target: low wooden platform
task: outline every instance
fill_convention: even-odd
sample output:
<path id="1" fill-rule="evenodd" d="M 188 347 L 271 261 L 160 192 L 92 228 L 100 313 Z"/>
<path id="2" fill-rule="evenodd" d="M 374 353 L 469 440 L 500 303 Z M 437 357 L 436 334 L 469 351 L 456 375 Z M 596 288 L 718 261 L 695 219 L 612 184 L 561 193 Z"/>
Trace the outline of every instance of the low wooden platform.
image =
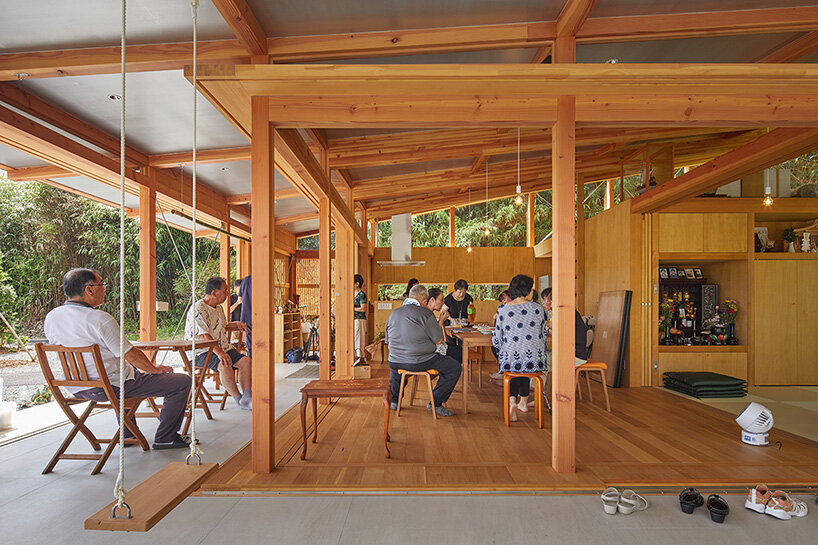
<path id="1" fill-rule="evenodd" d="M 250 445 L 245 446 L 202 484 L 198 494 L 280 491 L 358 491 L 385 492 L 408 491 L 567 491 L 600 490 L 610 486 L 655 487 L 674 489 L 685 486 L 713 487 L 748 486 L 761 482 L 788 487 L 818 485 L 818 443 L 774 429 L 770 439 L 783 442 L 783 448 L 744 446 L 739 440 L 739 429 L 730 414 L 655 388 L 610 389 L 612 412 L 608 414 L 601 402 L 600 386 L 596 383 L 594 401 L 583 400 L 577 403 L 577 473 L 563 475 L 552 471 L 550 417 L 544 430 L 538 429 L 533 410 L 506 429 L 503 424 L 502 388 L 485 381 L 482 389 L 470 387 L 469 414 L 438 419 L 435 425 L 425 409 L 425 396 L 390 421 L 392 459 L 384 459 L 381 441 L 382 405 L 379 400 L 345 399 L 319 408 L 321 435 L 307 460 L 300 461 L 301 433 L 297 406 L 277 420 L 277 469 L 269 476 L 250 472 Z M 458 414 L 463 400 L 458 388 L 447 405 Z"/>

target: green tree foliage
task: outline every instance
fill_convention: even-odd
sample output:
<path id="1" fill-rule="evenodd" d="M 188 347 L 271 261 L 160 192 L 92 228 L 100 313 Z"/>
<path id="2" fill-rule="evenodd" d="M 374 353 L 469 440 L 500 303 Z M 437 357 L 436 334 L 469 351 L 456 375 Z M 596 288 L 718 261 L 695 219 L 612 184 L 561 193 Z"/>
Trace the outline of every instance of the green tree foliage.
<path id="1" fill-rule="evenodd" d="M 74 267 L 90 267 L 98 270 L 107 283 L 105 309 L 117 318 L 119 314 L 119 212 L 109 207 L 37 182 L 23 183 L 0 180 L 0 309 L 20 323 L 36 327 L 48 311 L 64 301 L 60 281 L 67 270 Z M 190 286 L 171 239 L 171 232 L 188 272 L 191 264 L 192 235 L 159 224 L 157 228 L 157 299 L 169 302 L 170 312 L 159 314 L 160 327 L 163 322 L 174 323 L 182 316 L 190 297 Z M 137 220 L 125 218 L 125 322 L 128 330 L 137 330 L 138 314 L 136 306 L 139 295 L 139 227 Z M 197 259 L 199 263 L 199 293 L 208 275 L 218 275 L 218 243 L 208 239 L 198 239 L 197 244 Z M 209 255 L 210 263 L 205 267 Z"/>

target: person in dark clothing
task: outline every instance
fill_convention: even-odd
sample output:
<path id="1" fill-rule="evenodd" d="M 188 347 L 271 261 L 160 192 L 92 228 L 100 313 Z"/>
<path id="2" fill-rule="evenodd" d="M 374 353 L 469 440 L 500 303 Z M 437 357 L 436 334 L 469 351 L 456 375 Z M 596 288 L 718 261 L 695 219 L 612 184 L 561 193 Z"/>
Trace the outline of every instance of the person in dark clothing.
<path id="1" fill-rule="evenodd" d="M 587 340 L 587 332 L 588 328 L 580 313 L 575 308 L 575 364 L 578 365 L 584 364 L 588 357 L 588 351 L 586 346 Z M 546 313 L 545 329 L 548 336 L 551 331 L 552 301 L 552 288 L 545 288 L 542 292 L 542 305 Z"/>
<path id="2" fill-rule="evenodd" d="M 248 329 L 246 333 L 246 342 L 248 354 L 248 357 L 252 357 L 252 321 L 251 276 L 249 275 L 242 279 L 239 289 L 239 295 L 242 302 L 240 312 L 240 321 L 246 325 Z"/>
<path id="3" fill-rule="evenodd" d="M 468 309 L 473 300 L 472 296 L 467 293 L 468 285 L 467 281 L 463 279 L 459 279 L 454 285 L 454 291 L 444 298 L 444 306 L 442 307 L 439 319 L 443 326 L 450 325 L 453 320 L 468 320 Z M 447 336 L 446 341 L 448 345 L 447 355 L 458 361 L 462 361 L 462 345 L 459 340 L 451 336 Z"/>
<path id="4" fill-rule="evenodd" d="M 233 291 L 235 292 L 230 295 L 230 321 L 233 322 L 241 321 L 241 313 L 242 301 L 239 294 L 241 283 L 241 279 L 236 279 L 233 284 Z"/>

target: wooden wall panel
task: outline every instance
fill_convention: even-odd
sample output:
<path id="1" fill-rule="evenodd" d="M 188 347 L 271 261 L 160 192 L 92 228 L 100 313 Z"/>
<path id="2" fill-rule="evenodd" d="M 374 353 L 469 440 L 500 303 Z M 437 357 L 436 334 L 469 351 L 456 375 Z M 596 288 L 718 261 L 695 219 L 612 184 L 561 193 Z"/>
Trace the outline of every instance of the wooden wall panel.
<path id="1" fill-rule="evenodd" d="M 796 334 L 798 326 L 797 304 L 798 292 L 796 279 L 798 262 L 794 261 L 756 261 L 755 266 L 755 291 L 754 295 L 755 321 L 755 379 L 757 385 L 789 385 L 798 383 L 797 348 Z"/>
<path id="2" fill-rule="evenodd" d="M 421 269 L 418 273 L 417 278 L 423 278 L 423 282 L 428 284 L 439 283 L 445 284 L 451 281 L 453 274 L 453 255 L 451 251 L 439 252 L 437 248 L 413 248 L 412 254 L 414 259 L 426 261 L 426 265 L 417 269 Z"/>
<path id="3" fill-rule="evenodd" d="M 384 267 L 377 265 L 377 261 L 385 261 L 391 259 L 391 248 L 375 248 L 374 256 L 373 277 L 374 284 L 390 284 L 394 283 L 395 271 L 395 267 Z"/>
<path id="4" fill-rule="evenodd" d="M 703 214 L 686 214 L 664 213 L 659 215 L 659 252 L 703 252 Z"/>
<path id="5" fill-rule="evenodd" d="M 545 275 L 551 275 L 552 271 L 552 258 L 535 258 L 534 270 L 535 270 L 534 276 L 535 282 L 538 277 Z"/>
<path id="6" fill-rule="evenodd" d="M 630 278 L 631 240 L 631 218 L 629 201 L 602 212 L 585 221 L 585 246 L 586 250 L 585 269 L 585 313 L 596 315 L 599 295 L 603 291 L 626 290 L 632 289 Z"/>
<path id="7" fill-rule="evenodd" d="M 658 371 L 660 380 L 657 386 L 661 386 L 661 374 L 668 371 L 708 371 L 727 375 L 747 380 L 747 353 L 739 353 L 702 352 L 680 353 L 673 353 L 660 353 L 658 360 L 659 367 Z"/>
<path id="8" fill-rule="evenodd" d="M 497 248 L 483 247 L 474 247 L 471 254 L 472 266 L 472 275 L 468 277 L 458 274 L 457 267 L 455 269 L 457 278 L 464 278 L 471 284 L 484 284 L 494 282 L 493 269 L 493 262 L 499 253 Z"/>
<path id="9" fill-rule="evenodd" d="M 703 214 L 703 238 L 702 243 L 704 252 L 746 252 L 748 239 L 747 234 L 747 214 Z"/>
<path id="10" fill-rule="evenodd" d="M 815 305 L 818 301 L 818 261 L 797 261 L 797 301 L 798 305 L 797 346 L 797 379 L 799 385 L 818 385 L 818 331 L 818 313 L 815 309 Z"/>

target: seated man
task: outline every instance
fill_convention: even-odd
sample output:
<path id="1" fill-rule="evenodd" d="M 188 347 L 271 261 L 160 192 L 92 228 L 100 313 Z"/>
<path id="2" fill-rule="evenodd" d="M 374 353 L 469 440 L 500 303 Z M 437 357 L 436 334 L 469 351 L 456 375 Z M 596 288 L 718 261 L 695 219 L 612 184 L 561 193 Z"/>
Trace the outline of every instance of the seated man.
<path id="1" fill-rule="evenodd" d="M 243 322 L 226 322 L 222 305 L 228 296 L 228 285 L 224 278 L 214 277 L 207 280 L 205 287 L 205 297 L 199 300 L 191 307 L 186 320 L 185 340 L 197 339 L 218 341 L 207 364 L 210 369 L 219 371 L 221 383 L 230 396 L 234 398 L 240 408 L 247 410 L 252 409 L 251 384 L 251 360 L 237 351 L 230 343 L 230 335 L 225 326 L 229 325 L 246 332 L 249 330 Z M 209 348 L 196 348 L 195 365 L 199 367 L 204 366 Z M 240 371 L 239 379 L 242 390 L 240 394 L 236 384 L 235 369 Z"/>
<path id="2" fill-rule="evenodd" d="M 439 371 L 439 378 L 433 392 L 434 400 L 434 409 L 439 416 L 453 416 L 452 412 L 443 406 L 450 396 L 460 376 L 462 367 L 461 363 L 449 357 L 436 352 L 437 345 L 443 342 L 443 334 L 432 311 L 425 307 L 428 297 L 427 289 L 419 284 L 412 287 L 406 300 L 403 305 L 393 310 L 386 323 L 384 342 L 389 346 L 389 363 L 391 370 L 392 409 L 396 410 L 401 378 L 396 370 L 422 371 L 432 369 Z M 427 408 L 432 409 L 431 402 Z"/>
<path id="3" fill-rule="evenodd" d="M 45 319 L 44 330 L 49 343 L 70 347 L 81 347 L 98 344 L 106 372 L 115 392 L 119 396 L 120 364 L 120 330 L 116 320 L 107 312 L 95 309 L 104 302 L 105 285 L 97 272 L 89 269 L 77 268 L 67 272 L 63 278 L 63 290 L 68 299 L 65 304 L 50 311 Z M 174 374 L 171 367 L 152 364 L 145 354 L 125 340 L 123 349 L 125 356 L 125 397 L 164 397 L 159 424 L 156 430 L 153 449 L 188 448 L 189 440 L 179 435 L 191 386 L 190 376 L 183 374 Z M 102 387 L 86 389 L 67 387 L 75 397 L 107 403 L 107 397 Z M 92 358 L 85 356 L 84 363 L 90 379 L 98 379 L 96 367 Z M 127 428 L 124 435 L 131 436 Z"/>

